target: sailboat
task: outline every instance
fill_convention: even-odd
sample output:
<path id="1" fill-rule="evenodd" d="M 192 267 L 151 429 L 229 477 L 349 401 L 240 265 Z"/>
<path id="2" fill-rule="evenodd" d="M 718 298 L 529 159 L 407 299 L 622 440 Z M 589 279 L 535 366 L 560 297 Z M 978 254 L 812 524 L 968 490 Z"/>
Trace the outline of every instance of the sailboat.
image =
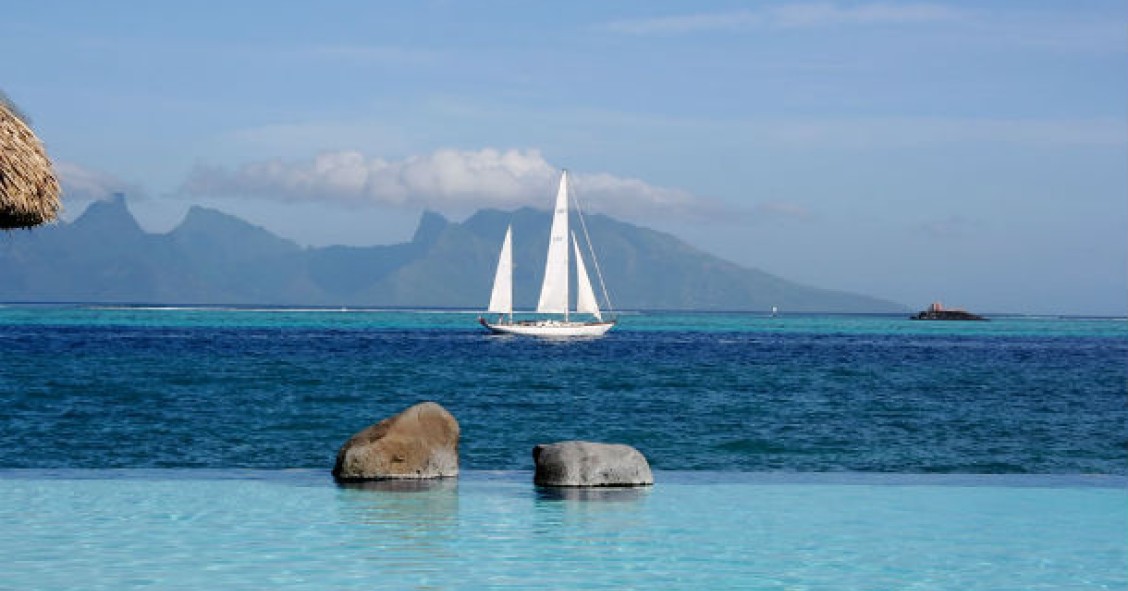
<path id="1" fill-rule="evenodd" d="M 543 281 L 536 312 L 551 317 L 528 320 L 514 320 L 512 289 L 512 225 L 508 227 L 502 244 L 487 312 L 499 315 L 494 322 L 480 316 L 479 322 L 492 333 L 548 337 L 591 337 L 603 335 L 615 325 L 615 319 L 604 319 L 594 292 L 575 233 L 569 231 L 569 196 L 567 171 L 563 171 L 557 193 Z M 574 252 L 577 288 L 575 312 L 569 311 L 569 274 L 570 266 L 569 245 Z M 593 250 L 592 258 L 605 300 L 610 303 Z M 579 217 L 586 237 L 586 228 Z"/>

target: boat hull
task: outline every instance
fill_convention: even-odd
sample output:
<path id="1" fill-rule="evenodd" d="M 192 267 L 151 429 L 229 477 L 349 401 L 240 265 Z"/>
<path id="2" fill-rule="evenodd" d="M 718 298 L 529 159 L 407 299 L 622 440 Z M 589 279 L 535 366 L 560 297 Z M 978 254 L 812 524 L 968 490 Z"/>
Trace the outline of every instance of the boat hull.
<path id="1" fill-rule="evenodd" d="M 480 323 L 493 333 L 552 338 L 585 337 L 593 337 L 602 336 L 614 326 L 615 321 L 602 322 L 529 321 L 492 323 L 481 317 Z"/>

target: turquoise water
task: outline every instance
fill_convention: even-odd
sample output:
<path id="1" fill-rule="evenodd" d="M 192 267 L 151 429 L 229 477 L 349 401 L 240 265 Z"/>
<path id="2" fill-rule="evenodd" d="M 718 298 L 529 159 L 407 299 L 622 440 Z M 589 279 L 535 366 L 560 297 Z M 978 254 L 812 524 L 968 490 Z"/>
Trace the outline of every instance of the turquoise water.
<path id="1" fill-rule="evenodd" d="M 481 311 L 380 309 L 163 307 L 80 305 L 0 305 L 0 324 L 23 325 L 153 327 L 322 328 L 326 329 L 441 330 L 481 332 L 476 320 Z M 700 332 L 760 332 L 895 335 L 1037 336 L 1065 337 L 1070 336 L 1128 338 L 1128 318 L 998 315 L 987 322 L 906 322 L 907 315 L 870 315 L 782 314 L 776 317 L 753 313 L 622 312 L 617 331 Z"/>
<path id="2" fill-rule="evenodd" d="M 533 487 L 526 472 L 469 472 L 460 479 L 408 490 L 338 488 L 320 471 L 95 470 L 50 472 L 20 470 L 0 472 L 1 589 L 530 589 L 946 589 L 967 591 L 1009 589 L 1124 589 L 1128 584 L 1128 491 L 1123 477 L 806 475 L 658 472 L 653 489 L 593 492 L 584 497 L 551 494 Z"/>

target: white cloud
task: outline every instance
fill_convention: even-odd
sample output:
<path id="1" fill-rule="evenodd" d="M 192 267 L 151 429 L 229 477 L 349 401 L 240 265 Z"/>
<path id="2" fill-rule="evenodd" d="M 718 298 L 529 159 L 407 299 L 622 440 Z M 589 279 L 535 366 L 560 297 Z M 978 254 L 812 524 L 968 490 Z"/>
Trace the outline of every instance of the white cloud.
<path id="1" fill-rule="evenodd" d="M 650 185 L 638 179 L 617 177 L 606 173 L 576 175 L 575 184 L 577 191 L 582 195 L 584 206 L 599 211 L 622 215 L 655 217 L 657 212 L 678 212 L 702 215 L 712 208 L 707 201 L 696 197 L 687 191 Z"/>
<path id="2" fill-rule="evenodd" d="M 763 25 L 764 21 L 763 14 L 745 10 L 725 13 L 705 13 L 641 19 L 623 20 L 600 24 L 597 28 L 613 32 L 637 35 L 658 35 L 681 34 L 712 31 L 726 31 L 741 30 Z"/>
<path id="3" fill-rule="evenodd" d="M 1062 54 L 1123 55 L 1128 49 L 1128 35 L 1124 26 L 1122 11 L 1109 15 L 1094 16 L 1083 12 L 1076 14 L 1067 10 L 1054 13 L 1008 13 L 1005 18 L 986 19 L 971 31 L 964 43 L 975 43 L 987 47 L 994 45 L 1010 46 L 1025 49 L 1039 49 Z"/>
<path id="4" fill-rule="evenodd" d="M 511 209 L 523 206 L 548 208 L 553 198 L 558 169 L 546 161 L 538 150 L 498 150 L 489 148 L 473 151 L 445 149 L 396 161 L 365 155 L 357 151 L 324 152 L 311 160 L 286 162 L 278 160 L 245 164 L 235 168 L 197 166 L 185 183 L 182 191 L 199 197 L 246 196 L 293 202 L 325 201 L 356 205 L 383 205 L 410 208 L 429 208 L 455 216 L 488 207 Z M 731 209 L 683 190 L 657 187 L 636 179 L 624 178 L 604 173 L 592 174 L 573 174 L 573 184 L 586 210 L 637 219 L 683 215 L 706 217 L 733 213 Z"/>
<path id="5" fill-rule="evenodd" d="M 884 117 L 878 118 L 753 121 L 745 123 L 751 132 L 775 146 L 841 149 L 895 148 L 937 144 L 1010 144 L 1034 146 L 1123 146 L 1128 141 L 1123 133 L 1123 121 L 1112 119 L 1085 119 L 1063 120 L 918 117 Z"/>
<path id="6" fill-rule="evenodd" d="M 756 205 L 753 211 L 758 217 L 765 218 L 780 218 L 807 221 L 814 219 L 815 215 L 811 210 L 803 206 L 792 203 L 779 201 L 768 201 Z"/>
<path id="7" fill-rule="evenodd" d="M 815 3 L 811 4 L 788 4 L 770 9 L 770 22 L 773 26 L 784 27 L 811 27 L 930 23 L 955 20 L 963 17 L 961 13 L 949 6 L 924 3 L 876 3 L 846 7 L 830 3 Z"/>
<path id="8" fill-rule="evenodd" d="M 128 193 L 132 196 L 140 196 L 141 192 L 138 188 L 110 174 L 85 168 L 81 166 L 70 162 L 60 161 L 53 165 L 61 186 L 63 198 L 67 200 L 73 200 L 84 201 L 105 199 L 118 192 Z"/>
<path id="9" fill-rule="evenodd" d="M 637 35 L 683 34 L 716 31 L 736 31 L 763 28 L 771 29 L 927 23 L 949 21 L 962 18 L 962 13 L 948 6 L 928 3 L 876 3 L 848 6 L 827 2 L 814 3 L 784 4 L 760 9 L 710 13 L 703 13 L 618 21 L 602 24 L 598 28 L 614 32 Z"/>
<path id="10" fill-rule="evenodd" d="M 835 2 L 810 2 L 806 3 L 783 3 L 763 8 L 627 19 L 596 24 L 593 29 L 614 33 L 638 36 L 669 36 L 701 33 L 802 30 L 858 27 L 949 25 L 945 32 L 956 35 L 947 41 L 951 45 L 988 48 L 999 46 L 1042 49 L 1060 53 L 1121 54 L 1128 50 L 1121 11 L 1095 15 L 1063 9 L 1057 10 L 1036 7 L 1000 8 L 987 3 L 980 3 L 969 9 L 928 2 L 909 3 L 881 2 L 854 4 Z"/>

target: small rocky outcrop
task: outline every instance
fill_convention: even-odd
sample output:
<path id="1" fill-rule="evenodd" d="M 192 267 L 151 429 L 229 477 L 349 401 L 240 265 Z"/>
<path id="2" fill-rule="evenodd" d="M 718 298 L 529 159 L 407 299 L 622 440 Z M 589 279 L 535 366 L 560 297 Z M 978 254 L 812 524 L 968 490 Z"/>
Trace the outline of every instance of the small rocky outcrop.
<path id="1" fill-rule="evenodd" d="M 910 317 L 913 320 L 942 320 L 965 321 L 982 321 L 987 319 L 976 314 L 961 310 L 944 310 L 942 311 L 922 311 Z"/>
<path id="2" fill-rule="evenodd" d="M 387 479 L 422 479 L 456 477 L 459 471 L 458 446 L 460 431 L 457 421 L 446 409 L 434 402 L 424 402 L 415 405 L 392 417 L 383 420 L 355 434 L 340 448 L 332 474 L 339 481 L 350 482 Z"/>
<path id="3" fill-rule="evenodd" d="M 966 321 L 982 321 L 987 319 L 979 315 L 971 313 L 961 309 L 949 309 L 944 307 L 942 303 L 935 302 L 930 305 L 928 309 L 911 316 L 910 319 L 915 320 L 943 320 Z"/>
<path id="4" fill-rule="evenodd" d="M 534 485 L 550 487 L 616 487 L 645 486 L 653 484 L 653 476 L 646 458 L 636 449 L 628 445 L 587 442 L 583 441 L 568 441 L 534 446 L 533 453 L 535 466 Z"/>

